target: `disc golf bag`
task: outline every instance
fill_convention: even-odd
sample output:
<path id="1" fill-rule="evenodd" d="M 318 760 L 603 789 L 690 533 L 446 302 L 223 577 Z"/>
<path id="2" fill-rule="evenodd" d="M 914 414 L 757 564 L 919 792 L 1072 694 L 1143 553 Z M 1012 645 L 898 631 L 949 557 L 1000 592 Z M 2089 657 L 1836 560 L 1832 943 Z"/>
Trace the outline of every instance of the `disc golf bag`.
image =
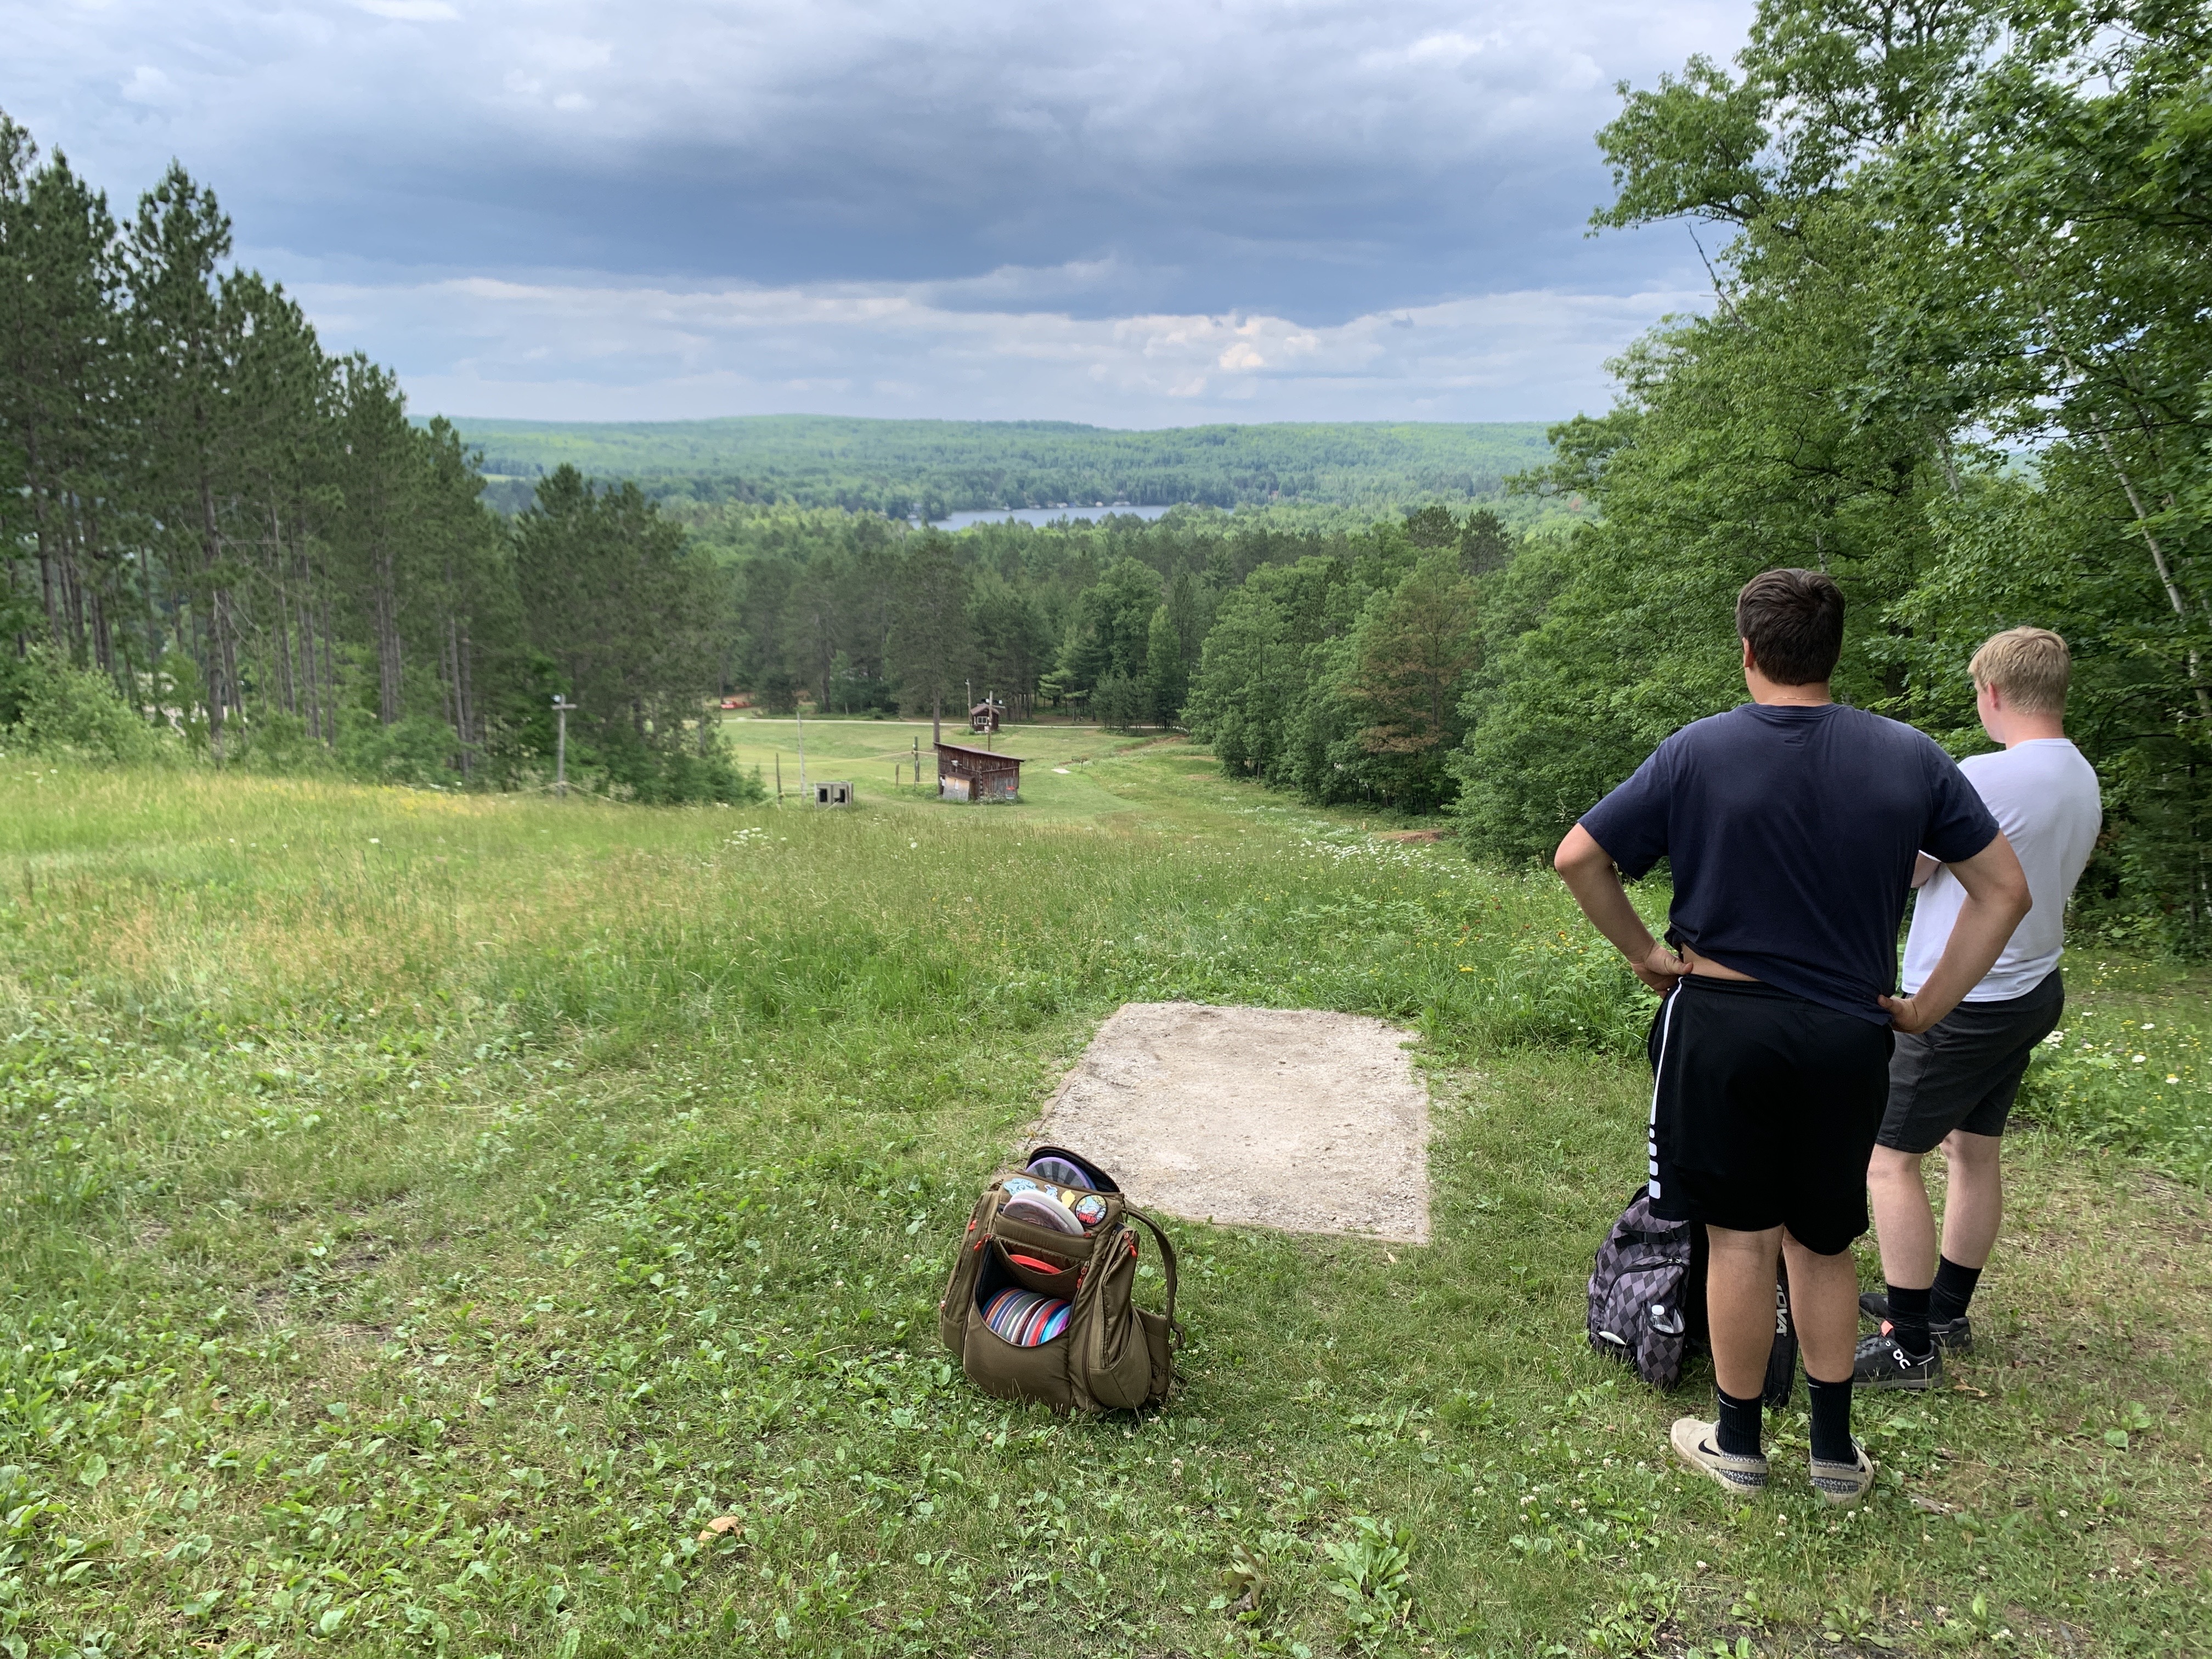
<path id="1" fill-rule="evenodd" d="M 1177 1265 L 1170 1242 L 1156 1223 L 1131 1206 L 1113 1179 L 1085 1158 L 1064 1148 L 1037 1146 L 1019 1170 L 1005 1171 L 990 1182 L 971 1213 L 939 1307 L 941 1336 L 975 1387 L 999 1398 L 1039 1401 L 1061 1411 L 1089 1413 L 1139 1407 L 1164 1401 L 1175 1380 L 1173 1360 L 1182 1338 L 1175 1316 Z M 1133 1298 L 1140 1258 L 1139 1226 L 1151 1234 L 1159 1251 L 1166 1294 L 1164 1313 L 1142 1308 Z"/>

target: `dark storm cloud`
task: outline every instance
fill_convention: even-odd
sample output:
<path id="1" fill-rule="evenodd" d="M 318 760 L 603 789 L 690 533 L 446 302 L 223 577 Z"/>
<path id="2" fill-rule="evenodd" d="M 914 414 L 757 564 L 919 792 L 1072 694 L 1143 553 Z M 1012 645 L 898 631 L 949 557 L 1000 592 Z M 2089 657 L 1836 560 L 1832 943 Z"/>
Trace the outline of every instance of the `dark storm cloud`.
<path id="1" fill-rule="evenodd" d="M 264 265 L 357 291 L 489 276 L 605 294 L 632 288 L 805 289 L 857 283 L 921 296 L 932 312 L 1043 307 L 1075 319 L 1261 313 L 1315 328 L 1483 294 L 1630 295 L 1683 283 L 1683 246 L 1648 237 L 1585 240 L 1582 227 L 1605 185 L 1589 135 L 1616 104 L 1610 85 L 1734 44 L 1743 9 L 1730 3 L 1653 8 L 1596 0 L 1547 9 L 1408 0 L 1394 5 L 1146 0 L 1043 4 L 614 4 L 592 0 L 357 0 L 357 3 L 112 3 L 22 8 L 0 80 L 0 102 L 121 195 L 136 190 L 173 153 L 217 188 Z"/>

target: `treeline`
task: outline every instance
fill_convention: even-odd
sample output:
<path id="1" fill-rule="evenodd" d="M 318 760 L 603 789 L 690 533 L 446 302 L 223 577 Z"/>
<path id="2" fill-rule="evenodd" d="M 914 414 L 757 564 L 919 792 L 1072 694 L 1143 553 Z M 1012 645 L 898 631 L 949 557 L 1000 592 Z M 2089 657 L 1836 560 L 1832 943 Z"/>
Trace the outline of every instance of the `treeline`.
<path id="1" fill-rule="evenodd" d="M 955 511 L 1056 506 L 1205 504 L 1223 507 L 1294 501 L 1389 508 L 1441 499 L 1462 503 L 1496 494 L 1504 478 L 1547 458 L 1542 423 L 1285 423 L 1128 432 L 1055 422 L 957 422 L 787 416 L 636 423 L 562 423 L 462 420 L 464 438 L 483 451 L 494 504 L 520 509 L 541 475 L 568 464 L 591 475 L 633 478 L 654 498 L 701 503 L 828 507 L 929 521 Z"/>
<path id="2" fill-rule="evenodd" d="M 525 782 L 544 772 L 553 744 L 552 697 L 575 701 L 571 749 L 580 769 L 624 793 L 663 799 L 743 793 L 698 715 L 726 673 L 732 592 L 728 577 L 633 487 L 597 491 L 570 469 L 544 480 L 533 508 L 511 524 L 483 506 L 479 470 L 449 424 L 411 424 L 392 375 L 358 356 L 331 356 L 283 289 L 229 264 L 232 228 L 213 195 L 175 165 L 125 221 L 57 153 L 43 159 L 27 132 L 0 113 L 0 728 L 28 738 L 137 756 L 167 738 L 224 761 L 292 766 L 325 762 L 416 781 Z"/>
<path id="3" fill-rule="evenodd" d="M 1559 456 L 1519 486 L 1594 499 L 1601 518 L 1530 542 L 1494 572 L 1374 553 L 1259 568 L 1220 602 L 1186 713 L 1228 768 L 1331 799 L 1355 792 L 1412 809 L 1443 805 L 1479 853 L 1531 860 L 1679 726 L 1741 701 L 1731 602 L 1759 569 L 1791 564 L 1830 571 L 1852 601 L 1838 696 L 1918 724 L 1962 752 L 1984 747 L 1965 665 L 1981 639 L 2021 623 L 2060 629 L 2076 656 L 2069 727 L 2106 783 L 2108 830 L 2076 902 L 2103 927 L 2188 952 L 2212 947 L 2212 15 L 2197 5 L 1790 4 L 1768 0 L 1733 75 L 1703 59 L 1639 94 L 1600 137 L 1620 188 L 1601 225 L 1696 218 L 1727 227 L 1711 313 L 1661 326 L 1626 354 L 1615 410 L 1553 429 Z"/>
<path id="4" fill-rule="evenodd" d="M 720 526 L 738 590 L 735 675 L 771 711 L 788 711 L 801 697 L 831 713 L 965 711 L 967 696 L 995 692 L 1018 719 L 1044 706 L 1125 726 L 1178 722 L 1192 698 L 1192 678 L 1231 623 L 1276 572 L 1314 586 L 1312 637 L 1328 636 L 1340 611 L 1357 622 L 1363 595 L 1394 585 L 1425 560 L 1458 581 L 1504 567 L 1518 541 L 1494 514 L 1479 508 L 1462 520 L 1437 504 L 1355 533 L 1324 533 L 1180 510 L 1149 523 L 1128 515 L 1043 528 L 1012 524 L 977 526 L 955 537 L 827 509 L 757 513 Z M 1432 713 L 1392 739 L 1405 752 L 1429 753 L 1434 732 L 1455 732 L 1456 706 Z M 1380 678 L 1381 634 L 1370 630 L 1369 689 L 1384 702 L 1401 696 Z M 1374 767 L 1360 761 L 1353 775 L 1374 790 Z"/>

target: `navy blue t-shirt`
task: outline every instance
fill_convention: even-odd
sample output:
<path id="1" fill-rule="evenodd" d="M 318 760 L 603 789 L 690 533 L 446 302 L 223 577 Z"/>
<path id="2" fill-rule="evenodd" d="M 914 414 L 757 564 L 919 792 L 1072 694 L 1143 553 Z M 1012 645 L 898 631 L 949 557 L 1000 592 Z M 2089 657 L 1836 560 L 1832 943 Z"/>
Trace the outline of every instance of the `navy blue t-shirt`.
<path id="1" fill-rule="evenodd" d="M 1887 1025 L 1876 996 L 1895 992 L 1897 937 L 1917 851 L 1951 864 L 1980 854 L 1999 833 L 1996 821 L 1948 753 L 1914 728 L 1845 705 L 1778 706 L 1747 703 L 1683 727 L 1579 822 L 1627 877 L 1642 876 L 1663 855 L 1670 858 L 1674 884 L 1668 941 L 1817 1004 Z"/>

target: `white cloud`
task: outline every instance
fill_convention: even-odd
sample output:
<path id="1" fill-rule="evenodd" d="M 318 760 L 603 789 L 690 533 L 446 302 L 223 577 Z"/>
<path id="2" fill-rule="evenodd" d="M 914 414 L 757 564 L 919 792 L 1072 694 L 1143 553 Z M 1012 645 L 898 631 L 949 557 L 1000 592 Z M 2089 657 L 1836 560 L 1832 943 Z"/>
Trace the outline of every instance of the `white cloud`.
<path id="1" fill-rule="evenodd" d="M 458 21 L 461 14 L 445 0 L 353 0 L 353 3 L 364 12 L 387 19 L 417 21 Z"/>
<path id="2" fill-rule="evenodd" d="M 407 340 L 401 375 L 418 412 L 545 419 L 633 419 L 781 411 L 1085 420 L 1113 426 L 1156 426 L 1205 419 L 1552 418 L 1608 402 L 1597 361 L 1665 312 L 1696 305 L 1696 293 L 1657 292 L 1618 296 L 1536 291 L 1486 295 L 1312 327 L 1271 315 L 1144 314 L 1091 319 L 1052 312 L 946 308 L 917 291 L 875 285 L 690 289 L 463 278 L 378 287 L 308 283 L 299 293 L 334 348 Z"/>
<path id="3" fill-rule="evenodd" d="M 175 90 L 168 76 L 158 68 L 143 64 L 134 67 L 130 76 L 119 88 L 120 94 L 125 100 L 136 105 L 158 105 L 174 101 Z"/>

